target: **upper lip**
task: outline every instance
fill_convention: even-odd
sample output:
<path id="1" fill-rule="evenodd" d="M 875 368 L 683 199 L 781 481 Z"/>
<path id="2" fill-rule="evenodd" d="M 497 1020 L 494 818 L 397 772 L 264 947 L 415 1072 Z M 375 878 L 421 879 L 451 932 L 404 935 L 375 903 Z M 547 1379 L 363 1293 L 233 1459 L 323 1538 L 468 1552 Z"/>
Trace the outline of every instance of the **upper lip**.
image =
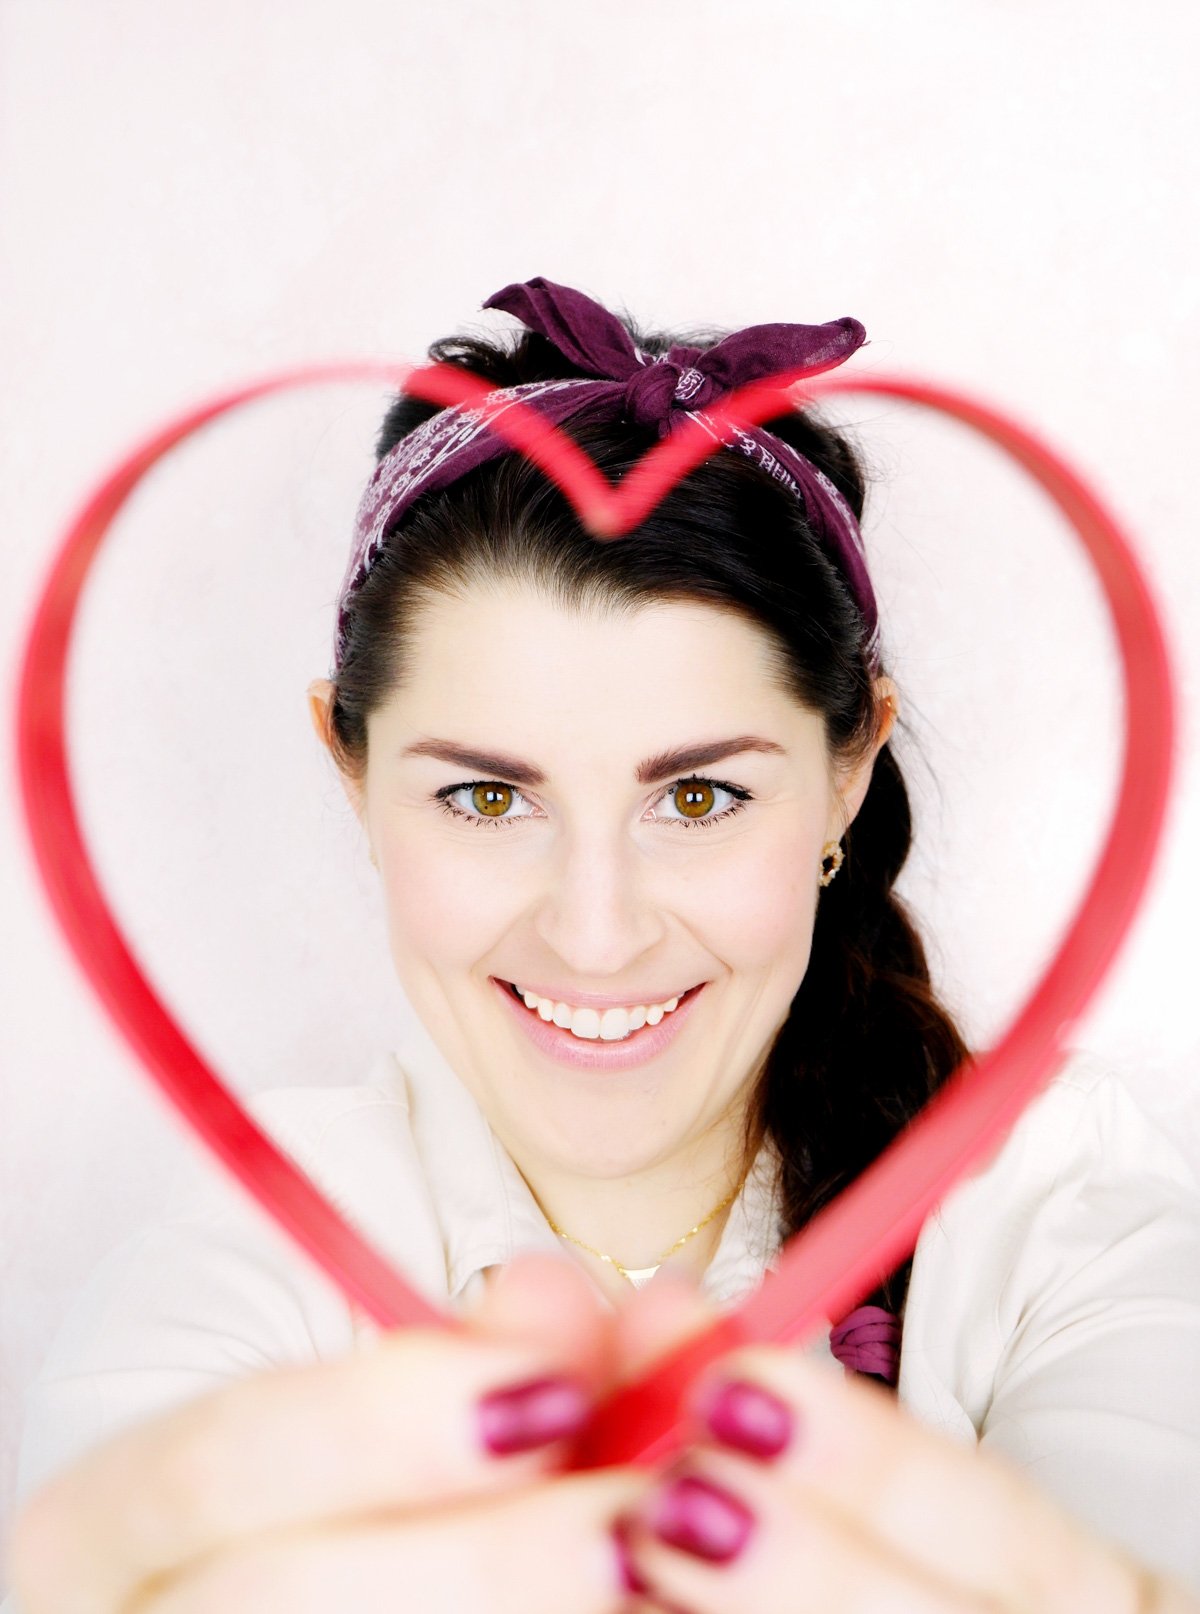
<path id="1" fill-rule="evenodd" d="M 614 1007 L 627 1007 L 667 1002 L 674 997 L 681 997 L 693 987 L 686 987 L 674 992 L 648 995 L 627 994 L 622 996 L 600 995 L 579 992 L 572 990 L 547 989 L 524 978 L 520 978 L 512 984 L 517 984 L 525 991 L 554 1002 L 565 1002 L 577 1007 L 591 1007 L 599 1009 Z M 695 986 L 705 983 L 691 983 Z"/>

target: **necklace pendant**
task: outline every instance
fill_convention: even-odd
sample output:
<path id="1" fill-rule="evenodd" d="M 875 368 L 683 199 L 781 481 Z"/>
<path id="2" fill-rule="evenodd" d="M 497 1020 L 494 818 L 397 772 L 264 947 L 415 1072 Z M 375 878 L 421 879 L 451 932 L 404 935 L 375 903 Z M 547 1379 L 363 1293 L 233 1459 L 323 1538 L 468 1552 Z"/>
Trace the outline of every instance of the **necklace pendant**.
<path id="1" fill-rule="evenodd" d="M 660 1263 L 653 1266 L 641 1269 L 620 1268 L 622 1275 L 636 1288 L 640 1288 L 651 1279 L 659 1269 Z"/>

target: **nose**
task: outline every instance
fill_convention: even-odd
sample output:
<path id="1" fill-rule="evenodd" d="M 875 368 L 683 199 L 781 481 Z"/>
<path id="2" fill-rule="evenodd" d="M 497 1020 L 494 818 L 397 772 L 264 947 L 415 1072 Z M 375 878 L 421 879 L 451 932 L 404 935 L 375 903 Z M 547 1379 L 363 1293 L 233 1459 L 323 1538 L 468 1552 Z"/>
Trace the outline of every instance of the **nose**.
<path id="1" fill-rule="evenodd" d="M 563 840 L 558 855 L 547 860 L 534 912 L 534 931 L 577 981 L 594 984 L 627 973 L 636 960 L 654 949 L 666 932 L 661 892 L 653 878 L 657 871 L 628 839 L 584 832 Z"/>

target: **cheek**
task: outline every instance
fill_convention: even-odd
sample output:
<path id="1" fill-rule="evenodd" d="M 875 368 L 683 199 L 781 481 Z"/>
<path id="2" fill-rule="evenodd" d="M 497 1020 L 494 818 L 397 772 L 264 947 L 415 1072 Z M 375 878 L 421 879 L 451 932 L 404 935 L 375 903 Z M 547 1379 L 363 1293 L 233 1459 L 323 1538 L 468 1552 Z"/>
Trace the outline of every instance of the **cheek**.
<path id="1" fill-rule="evenodd" d="M 484 850 L 473 856 L 470 848 L 456 847 L 441 837 L 410 835 L 397 838 L 388 848 L 384 863 L 384 896 L 392 954 L 398 963 L 409 957 L 448 965 L 469 964 L 480 957 L 511 920 L 519 894 L 511 890 Z M 506 831 L 478 831 L 479 836 Z"/>
<path id="2" fill-rule="evenodd" d="M 762 973 L 777 968 L 798 980 L 808 959 L 817 898 L 816 857 L 802 833 L 781 826 L 777 833 L 748 835 L 707 873 L 694 917 L 696 932 L 707 937 L 713 951 L 732 967 Z"/>

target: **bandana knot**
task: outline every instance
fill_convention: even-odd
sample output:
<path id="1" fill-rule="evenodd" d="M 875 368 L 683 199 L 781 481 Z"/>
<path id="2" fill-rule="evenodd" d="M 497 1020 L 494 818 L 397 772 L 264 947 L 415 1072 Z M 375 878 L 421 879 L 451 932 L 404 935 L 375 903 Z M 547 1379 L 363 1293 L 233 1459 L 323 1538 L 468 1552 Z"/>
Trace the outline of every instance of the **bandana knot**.
<path id="1" fill-rule="evenodd" d="M 711 385 L 698 370 L 691 368 L 681 371 L 677 365 L 664 359 L 651 362 L 638 370 L 625 385 L 622 397 L 623 413 L 632 423 L 647 428 L 656 428 L 660 438 L 669 433 L 671 410 L 697 406 L 688 402 L 689 397 L 702 391 L 711 393 Z"/>
<path id="2" fill-rule="evenodd" d="M 692 409 L 702 408 L 710 401 L 714 390 L 714 385 L 711 379 L 693 365 L 689 365 L 679 376 L 673 396 L 673 403 Z"/>

